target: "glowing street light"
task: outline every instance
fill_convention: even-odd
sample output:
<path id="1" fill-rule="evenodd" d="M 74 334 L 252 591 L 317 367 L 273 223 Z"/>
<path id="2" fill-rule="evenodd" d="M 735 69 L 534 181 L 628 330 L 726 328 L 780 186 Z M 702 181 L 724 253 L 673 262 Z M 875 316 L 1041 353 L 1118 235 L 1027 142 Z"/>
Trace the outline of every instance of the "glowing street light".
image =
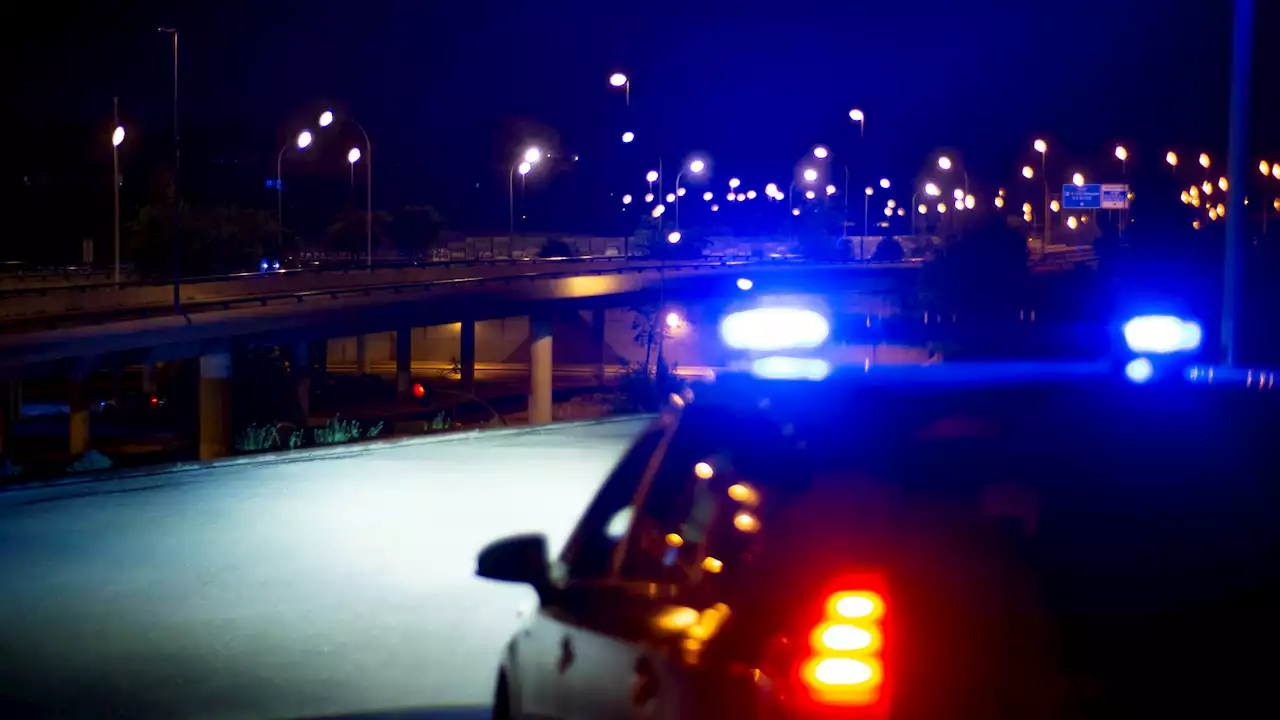
<path id="1" fill-rule="evenodd" d="M 644 200 L 646 203 L 650 203 L 654 201 L 654 194 L 650 192 L 644 196 Z"/>
<path id="2" fill-rule="evenodd" d="M 737 193 L 735 200 L 738 202 L 743 202 L 747 199 L 745 194 L 743 193 Z"/>
<path id="3" fill-rule="evenodd" d="M 1170 165 L 1171 167 L 1176 168 L 1179 162 L 1178 155 L 1173 151 L 1167 151 L 1165 158 L 1166 163 Z"/>
<path id="4" fill-rule="evenodd" d="M 879 182 L 879 186 L 883 189 L 888 189 L 892 186 L 888 178 L 881 178 Z"/>
<path id="5" fill-rule="evenodd" d="M 676 196 L 668 200 L 668 202 L 675 202 L 675 223 L 677 230 L 680 224 L 679 219 L 679 205 L 678 198 L 684 194 L 680 192 L 681 188 L 681 179 L 685 169 L 694 174 L 700 174 L 705 170 L 706 166 L 705 162 L 701 159 L 695 159 L 688 163 L 687 168 L 683 168 L 677 174 L 675 185 L 676 185 Z"/>
<path id="6" fill-rule="evenodd" d="M 812 190 L 807 190 L 805 193 L 805 197 L 810 200 L 815 199 L 816 193 Z"/>
<path id="7" fill-rule="evenodd" d="M 678 329 L 683 323 L 681 316 L 675 312 L 669 312 L 665 317 L 665 322 L 669 329 Z"/>
<path id="8" fill-rule="evenodd" d="M 1272 170 L 1271 174 L 1275 179 L 1280 180 L 1280 162 L 1273 162 L 1271 170 Z"/>
<path id="9" fill-rule="evenodd" d="M 1036 139 L 1033 144 L 1035 151 L 1044 154 L 1047 152 L 1047 143 L 1042 139 Z"/>
<path id="10" fill-rule="evenodd" d="M 850 110 L 848 115 L 852 121 L 858 123 L 860 128 L 860 135 L 865 138 L 865 114 L 861 109 L 855 108 Z"/>
<path id="11" fill-rule="evenodd" d="M 765 188 L 765 195 L 772 197 L 781 194 L 776 184 L 774 183 L 768 183 Z"/>
<path id="12" fill-rule="evenodd" d="M 1067 220 L 1067 226 L 1073 230 L 1077 229 L 1078 225 L 1078 219 L 1074 216 L 1070 216 Z"/>
<path id="13" fill-rule="evenodd" d="M 1022 176 L 1027 179 L 1031 179 L 1034 178 L 1034 171 L 1031 166 L 1027 165 L 1022 167 Z"/>
<path id="14" fill-rule="evenodd" d="M 1270 164 L 1266 160 L 1262 160 L 1259 164 L 1259 170 L 1262 175 L 1266 176 L 1270 174 Z"/>
<path id="15" fill-rule="evenodd" d="M 975 208 L 976 204 L 976 197 L 970 194 L 965 197 L 963 201 L 965 208 L 971 210 Z"/>
<path id="16" fill-rule="evenodd" d="M 869 197 L 873 195 L 875 190 L 871 187 L 869 186 L 864 189 L 864 191 L 865 195 Z"/>
<path id="17" fill-rule="evenodd" d="M 361 156 L 361 150 L 357 147 L 352 147 L 349 151 L 347 157 L 348 162 L 353 165 L 360 160 Z"/>
<path id="18" fill-rule="evenodd" d="M 630 82 L 628 76 L 620 72 L 615 72 L 609 76 L 608 83 L 615 88 L 624 88 L 625 105 L 629 106 L 629 100 Z"/>
<path id="19" fill-rule="evenodd" d="M 893 215 L 893 209 L 889 207 L 885 207 L 883 211 L 884 215 L 887 217 L 892 217 Z"/>
<path id="20" fill-rule="evenodd" d="M 524 176 L 531 172 L 532 164 L 527 161 L 521 161 L 517 167 L 518 173 L 522 176 Z"/>
<path id="21" fill-rule="evenodd" d="M 1003 208 L 1005 202 L 1003 197 L 997 196 L 994 200 L 995 207 L 999 208 Z"/>
<path id="22" fill-rule="evenodd" d="M 1050 206 L 1050 210 L 1055 213 L 1059 212 L 1061 209 L 1061 205 L 1057 199 L 1051 201 Z"/>
<path id="23" fill-rule="evenodd" d="M 632 142 L 635 138 L 634 132 L 627 131 L 622 134 L 621 139 L 624 144 L 628 144 Z"/>
<path id="24" fill-rule="evenodd" d="M 120 213 L 119 198 L 120 176 L 118 166 L 118 148 L 125 138 L 125 130 L 122 125 L 117 125 L 113 132 L 111 137 L 113 161 L 113 183 L 114 231 L 114 271 L 113 278 L 115 283 L 120 283 Z"/>
<path id="25" fill-rule="evenodd" d="M 313 135 L 309 130 L 305 130 L 300 132 L 296 139 L 296 147 L 299 149 L 305 149 L 313 142 Z"/>
<path id="26" fill-rule="evenodd" d="M 676 193 L 677 197 L 682 197 L 686 194 L 687 188 L 681 187 L 679 188 L 678 188 Z"/>
<path id="27" fill-rule="evenodd" d="M 282 194 L 282 158 L 289 145 L 288 140 L 281 147 L 277 157 L 277 174 L 276 178 L 277 200 L 277 248 L 283 248 L 283 228 L 282 213 L 283 209 Z M 299 150 L 307 148 L 313 140 L 313 134 L 308 130 L 304 130 L 295 137 L 294 144 Z M 330 112 L 330 121 L 332 120 Z"/>
<path id="28" fill-rule="evenodd" d="M 734 177 L 729 180 L 728 184 L 731 189 L 735 189 L 739 187 L 741 183 L 738 178 Z"/>
<path id="29" fill-rule="evenodd" d="M 524 153 L 524 161 L 531 164 L 537 163 L 543 156 L 542 151 L 536 147 L 529 147 Z"/>
<path id="30" fill-rule="evenodd" d="M 937 212 L 944 215 L 947 211 L 947 205 L 943 202 L 939 202 L 936 207 Z"/>
<path id="31" fill-rule="evenodd" d="M 937 164 L 940 169 L 945 171 L 952 169 L 952 163 L 951 159 L 947 156 L 942 156 L 938 158 Z"/>
<path id="32" fill-rule="evenodd" d="M 923 202 L 917 206 L 917 212 L 922 215 L 926 215 L 928 208 Z"/>
<path id="33" fill-rule="evenodd" d="M 1210 157 L 1207 153 L 1201 153 L 1199 156 L 1199 163 L 1203 168 L 1207 169 L 1211 166 L 1211 162 Z"/>
<path id="34" fill-rule="evenodd" d="M 956 200 L 960 200 L 962 201 L 965 196 L 964 189 L 957 188 L 953 190 L 952 196 Z"/>
<path id="35" fill-rule="evenodd" d="M 703 193 L 703 197 L 704 201 L 709 201 L 713 198 L 713 194 L 711 191 L 707 191 Z"/>
<path id="36" fill-rule="evenodd" d="M 668 192 L 664 200 L 668 203 L 675 203 L 677 196 L 672 192 Z"/>
<path id="37" fill-rule="evenodd" d="M 652 218 L 657 218 L 661 216 L 665 211 L 665 205 L 659 204 L 652 209 L 651 214 Z"/>
<path id="38" fill-rule="evenodd" d="M 825 189 L 826 194 L 829 196 L 835 194 L 837 190 L 835 186 L 831 184 L 828 184 Z"/>
<path id="39" fill-rule="evenodd" d="M 936 197 L 940 195 L 940 189 L 935 183 L 931 182 L 927 182 L 924 188 L 925 194 Z"/>
<path id="40" fill-rule="evenodd" d="M 816 170 L 812 168 L 808 168 L 803 171 L 803 175 L 804 180 L 808 182 L 812 182 L 816 180 L 818 176 L 818 174 Z"/>
<path id="41" fill-rule="evenodd" d="M 1212 195 L 1213 191 L 1213 185 L 1207 181 L 1204 181 L 1201 188 L 1206 195 Z"/>
<path id="42" fill-rule="evenodd" d="M 963 200 L 956 200 L 954 204 L 956 210 L 961 211 L 965 209 L 965 205 Z"/>
<path id="43" fill-rule="evenodd" d="M 757 196 L 757 192 L 754 190 L 748 190 L 745 195 L 747 200 L 754 200 Z"/>
<path id="44" fill-rule="evenodd" d="M 710 206 L 711 211 L 716 213 L 719 209 L 719 205 L 714 203 Z"/>
<path id="45" fill-rule="evenodd" d="M 800 213 L 800 209 L 798 208 L 792 208 L 791 212 L 793 216 L 798 216 Z"/>
<path id="46" fill-rule="evenodd" d="M 1073 174 L 1072 179 L 1073 184 L 1077 187 L 1082 187 L 1084 183 L 1084 177 L 1082 173 L 1077 172 Z"/>
<path id="47" fill-rule="evenodd" d="M 700 159 L 694 159 L 689 165 L 689 171 L 695 174 L 701 173 L 705 168 L 705 162 Z"/>
<path id="48" fill-rule="evenodd" d="M 655 170 L 651 170 L 646 173 L 645 178 L 647 182 L 652 183 L 657 181 L 659 176 L 659 172 Z"/>
<path id="49" fill-rule="evenodd" d="M 1116 158 L 1122 161 L 1122 163 L 1127 161 L 1128 155 L 1127 149 L 1121 145 L 1117 145 L 1115 149 L 1115 154 Z"/>
<path id="50" fill-rule="evenodd" d="M 527 176 L 531 171 L 534 163 L 538 162 L 542 156 L 541 150 L 536 147 L 529 147 L 520 154 L 521 159 L 518 163 L 513 165 L 509 177 L 509 234 L 514 236 L 514 177 L 517 172 L 523 177 Z"/>
<path id="51" fill-rule="evenodd" d="M 1222 191 L 1226 192 L 1229 188 L 1229 184 L 1227 178 L 1223 177 L 1219 177 L 1218 186 Z"/>
<path id="52" fill-rule="evenodd" d="M 670 244 L 674 244 L 679 243 L 682 237 L 680 231 L 676 230 L 668 234 L 667 240 Z"/>
<path id="53" fill-rule="evenodd" d="M 890 198 L 887 202 L 887 207 L 892 208 L 896 208 L 896 201 Z"/>
<path id="54" fill-rule="evenodd" d="M 827 148 L 819 145 L 814 148 L 812 152 L 815 158 L 820 159 L 824 159 L 828 157 L 829 153 Z"/>
<path id="55" fill-rule="evenodd" d="M 633 197 L 629 194 L 623 195 L 621 200 L 623 205 L 629 205 L 633 201 Z"/>
<path id="56" fill-rule="evenodd" d="M 334 115 L 331 110 L 327 110 L 322 112 L 318 119 L 318 124 L 322 127 L 327 127 L 331 125 L 334 119 Z"/>

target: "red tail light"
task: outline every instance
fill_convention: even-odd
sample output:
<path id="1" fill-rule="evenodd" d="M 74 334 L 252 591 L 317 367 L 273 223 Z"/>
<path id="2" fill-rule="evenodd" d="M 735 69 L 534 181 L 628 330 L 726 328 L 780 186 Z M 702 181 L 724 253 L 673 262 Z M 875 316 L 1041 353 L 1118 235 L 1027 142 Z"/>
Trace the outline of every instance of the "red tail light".
<path id="1" fill-rule="evenodd" d="M 808 640 L 808 657 L 800 664 L 800 680 L 815 702 L 830 706 L 863 707 L 879 705 L 883 702 L 886 673 L 883 655 L 887 645 L 884 628 L 888 606 L 882 584 L 876 578 L 859 578 L 854 582 L 844 584 L 846 588 L 829 594 L 824 601 L 821 620 L 812 627 Z"/>

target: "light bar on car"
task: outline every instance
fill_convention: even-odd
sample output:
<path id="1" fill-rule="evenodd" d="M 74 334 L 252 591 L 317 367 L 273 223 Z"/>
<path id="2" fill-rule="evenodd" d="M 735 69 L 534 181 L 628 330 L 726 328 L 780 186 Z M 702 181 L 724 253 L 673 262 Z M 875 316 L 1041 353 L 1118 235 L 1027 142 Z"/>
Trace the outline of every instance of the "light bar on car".
<path id="1" fill-rule="evenodd" d="M 751 367 L 752 374 L 759 378 L 770 380 L 805 380 L 818 381 L 823 379 L 830 373 L 830 366 L 828 362 L 819 358 L 803 358 L 779 356 L 769 356 L 753 360 Z"/>
<path id="2" fill-rule="evenodd" d="M 1168 354 L 1193 351 L 1199 348 L 1203 340 L 1203 332 L 1199 323 L 1169 315 L 1146 315 L 1136 317 L 1125 323 L 1122 329 L 1127 346 L 1132 352 L 1142 354 Z"/>
<path id="3" fill-rule="evenodd" d="M 767 351 L 813 348 L 822 344 L 830 334 L 830 324 L 823 315 L 813 310 L 794 308 L 757 308 L 729 314 L 721 323 L 720 331 L 723 341 L 731 348 L 740 350 Z"/>

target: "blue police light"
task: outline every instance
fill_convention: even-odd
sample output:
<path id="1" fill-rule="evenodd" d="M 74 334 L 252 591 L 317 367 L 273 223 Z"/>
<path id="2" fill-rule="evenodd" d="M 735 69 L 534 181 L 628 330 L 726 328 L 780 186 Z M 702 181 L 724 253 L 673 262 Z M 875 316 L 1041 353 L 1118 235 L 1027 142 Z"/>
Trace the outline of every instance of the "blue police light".
<path id="1" fill-rule="evenodd" d="M 262 259 L 260 263 L 260 270 L 263 272 L 267 272 L 269 265 L 267 259 Z"/>
<path id="2" fill-rule="evenodd" d="M 779 356 L 771 356 L 757 359 L 752 364 L 752 374 L 760 378 L 774 380 L 809 380 L 816 381 L 824 379 L 830 373 L 830 366 L 827 361 L 816 358 L 803 358 Z"/>
<path id="3" fill-rule="evenodd" d="M 272 265 L 272 269 L 277 271 L 280 270 L 280 262 L 278 259 L 273 261 Z"/>
<path id="4" fill-rule="evenodd" d="M 1154 367 L 1152 362 L 1143 356 L 1132 360 L 1125 366 L 1124 371 L 1127 378 L 1131 381 L 1137 384 L 1143 384 L 1150 380 L 1154 374 Z"/>
<path id="5" fill-rule="evenodd" d="M 830 324 L 823 315 L 813 310 L 792 308 L 757 308 L 729 314 L 721 323 L 720 330 L 721 338 L 729 347 L 740 350 L 769 351 L 803 348 L 813 348 L 822 344 L 830 334 Z"/>
<path id="6" fill-rule="evenodd" d="M 1202 327 L 1196 322 L 1168 315 L 1148 315 L 1133 318 L 1123 325 L 1123 335 L 1130 350 L 1135 353 L 1167 354 L 1193 351 L 1199 348 L 1203 339 Z"/>

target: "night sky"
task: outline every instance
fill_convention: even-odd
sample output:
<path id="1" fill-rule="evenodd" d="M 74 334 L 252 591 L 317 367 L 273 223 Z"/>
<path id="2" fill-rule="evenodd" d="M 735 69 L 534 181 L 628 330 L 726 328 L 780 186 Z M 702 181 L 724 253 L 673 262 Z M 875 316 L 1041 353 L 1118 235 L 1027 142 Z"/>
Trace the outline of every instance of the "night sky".
<path id="1" fill-rule="evenodd" d="M 788 180 L 797 160 L 818 142 L 853 161 L 854 187 L 884 174 L 905 188 L 940 148 L 961 158 L 978 188 L 1013 185 L 1037 135 L 1050 140 L 1053 176 L 1119 174 L 1112 148 L 1124 142 L 1136 172 L 1158 170 L 1171 146 L 1190 164 L 1201 149 L 1225 157 L 1231 3 L 1068 0 L 1021 2 L 686 3 L 677 5 L 584 2 L 232 2 L 45 2 L 7 11 L 11 117 L 24 139 L 6 164 L 9 176 L 94 176 L 110 170 L 111 98 L 117 95 L 130 136 L 121 159 L 126 178 L 167 156 L 171 132 L 171 54 L 161 24 L 181 30 L 180 98 L 185 178 L 212 200 L 243 199 L 245 190 L 200 181 L 210 162 L 231 162 L 247 169 L 231 181 L 258 189 L 274 171 L 276 149 L 328 106 L 361 122 L 374 142 L 375 206 L 390 209 L 411 203 L 438 205 L 456 230 L 505 229 L 507 174 L 518 148 L 532 140 L 560 157 L 529 179 L 531 229 L 617 230 L 620 193 L 643 192 L 642 176 L 660 154 L 671 171 L 693 150 L 710 159 L 714 190 L 735 174 L 750 188 Z M 1280 158 L 1280 64 L 1264 43 L 1280 26 L 1280 6 L 1259 1 L 1250 159 Z M 347 184 L 345 150 L 354 140 L 349 128 L 286 163 L 286 173 Z M 619 69 L 633 80 L 630 109 L 605 79 Z M 846 113 L 856 105 L 868 114 L 864 144 Z M 265 191 L 249 199 L 269 209 L 275 201 Z M 626 128 L 640 136 L 630 147 L 617 140 Z"/>

